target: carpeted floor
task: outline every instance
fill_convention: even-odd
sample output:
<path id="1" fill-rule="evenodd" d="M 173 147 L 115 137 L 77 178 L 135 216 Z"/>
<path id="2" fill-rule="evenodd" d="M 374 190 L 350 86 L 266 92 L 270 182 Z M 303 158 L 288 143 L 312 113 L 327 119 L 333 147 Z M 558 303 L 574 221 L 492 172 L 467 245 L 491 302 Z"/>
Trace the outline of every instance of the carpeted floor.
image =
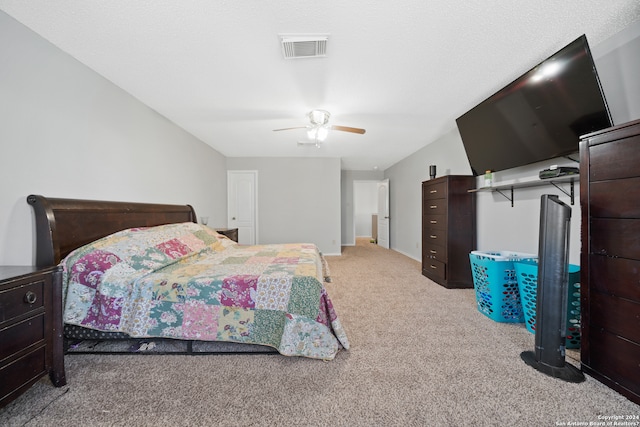
<path id="1" fill-rule="evenodd" d="M 640 407 L 590 377 L 583 383 L 573 384 L 545 376 L 526 365 L 520 360 L 520 352 L 533 349 L 534 337 L 520 324 L 500 324 L 477 312 L 473 290 L 447 290 L 421 276 L 419 262 L 359 239 L 357 246 L 344 248 L 342 257 L 328 257 L 333 282 L 326 286 L 350 338 L 352 349 L 340 352 L 331 362 L 271 355 L 178 356 L 174 355 L 66 355 L 67 386 L 55 389 L 45 378 L 0 412 L 1 426 L 127 426 L 132 425 L 215 426 L 530 426 L 595 425 L 610 416 L 640 415 Z"/>

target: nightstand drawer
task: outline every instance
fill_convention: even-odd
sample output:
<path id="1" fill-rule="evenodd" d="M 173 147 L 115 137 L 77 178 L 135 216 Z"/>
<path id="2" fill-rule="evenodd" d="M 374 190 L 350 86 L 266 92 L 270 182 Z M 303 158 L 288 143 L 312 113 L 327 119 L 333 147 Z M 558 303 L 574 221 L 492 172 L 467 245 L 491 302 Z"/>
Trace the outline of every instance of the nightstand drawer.
<path id="1" fill-rule="evenodd" d="M 225 236 L 231 240 L 237 243 L 238 241 L 238 228 L 234 228 L 228 229 L 230 228 L 225 228 L 223 229 L 215 229 L 216 232 Z"/>
<path id="2" fill-rule="evenodd" d="M 0 407 L 4 406 L 25 391 L 41 377 L 48 373 L 53 384 L 59 386 L 66 384 L 65 377 L 61 329 L 62 297 L 61 286 L 62 270 L 58 267 L 39 268 L 34 266 L 0 266 Z"/>
<path id="3" fill-rule="evenodd" d="M 44 301 L 44 281 L 37 281 L 25 285 L 14 287 L 0 293 L 0 323 L 28 313 L 35 310 L 43 307 Z"/>
<path id="4" fill-rule="evenodd" d="M 0 343 L 3 343 L 0 347 L 0 361 L 36 343 L 40 342 L 44 343 L 45 337 L 45 317 L 43 313 L 33 317 L 22 321 L 0 330 Z"/>
<path id="5" fill-rule="evenodd" d="M 0 376 L 3 380 L 0 384 L 0 401 L 13 392 L 19 392 L 19 388 L 26 384 L 33 383 L 46 372 L 45 355 L 45 348 L 42 347 L 1 368 L 0 369 Z"/>

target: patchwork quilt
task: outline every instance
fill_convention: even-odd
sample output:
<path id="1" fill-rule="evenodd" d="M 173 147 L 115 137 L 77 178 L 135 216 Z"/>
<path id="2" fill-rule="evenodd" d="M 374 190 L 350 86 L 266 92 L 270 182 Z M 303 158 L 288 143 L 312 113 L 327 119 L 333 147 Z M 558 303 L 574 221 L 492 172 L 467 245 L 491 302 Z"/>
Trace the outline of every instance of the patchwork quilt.
<path id="1" fill-rule="evenodd" d="M 246 246 L 239 245 L 205 226 L 193 222 L 124 230 L 77 249 L 63 260 L 63 299 L 65 323 L 108 332 L 124 332 L 135 338 L 167 338 L 209 341 L 228 341 L 272 346 L 284 355 L 331 360 L 341 348 L 349 349 L 349 342 L 323 283 L 323 278 L 328 275 L 323 257 L 314 244 L 281 244 Z"/>

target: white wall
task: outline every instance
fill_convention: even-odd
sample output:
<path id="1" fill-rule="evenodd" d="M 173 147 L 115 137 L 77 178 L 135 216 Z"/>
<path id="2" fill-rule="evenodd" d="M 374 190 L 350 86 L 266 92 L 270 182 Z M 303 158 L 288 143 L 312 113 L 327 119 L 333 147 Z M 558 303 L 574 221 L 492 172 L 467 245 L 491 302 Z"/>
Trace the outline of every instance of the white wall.
<path id="1" fill-rule="evenodd" d="M 336 158 L 227 158 L 227 166 L 229 170 L 258 170 L 258 231 L 257 242 L 261 244 L 296 242 L 315 243 L 325 255 L 340 255 L 341 222 L 340 159 Z"/>
<path id="2" fill-rule="evenodd" d="M 592 52 L 613 119 L 615 124 L 622 124 L 640 118 L 640 57 L 640 20 L 605 41 L 591 48 Z"/>
<path id="3" fill-rule="evenodd" d="M 355 232 L 356 237 L 372 237 L 372 215 L 377 213 L 378 207 L 377 181 L 354 181 L 354 210 Z"/>
<path id="4" fill-rule="evenodd" d="M 176 126 L 160 115 L 5 14 L 0 12 L 0 183 L 0 264 L 26 265 L 34 262 L 34 223 L 31 208 L 26 202 L 28 194 L 40 194 L 51 197 L 76 198 L 186 204 L 192 204 L 198 214 L 216 218 L 221 223 L 212 225 L 226 225 L 226 159 L 219 153 Z"/>

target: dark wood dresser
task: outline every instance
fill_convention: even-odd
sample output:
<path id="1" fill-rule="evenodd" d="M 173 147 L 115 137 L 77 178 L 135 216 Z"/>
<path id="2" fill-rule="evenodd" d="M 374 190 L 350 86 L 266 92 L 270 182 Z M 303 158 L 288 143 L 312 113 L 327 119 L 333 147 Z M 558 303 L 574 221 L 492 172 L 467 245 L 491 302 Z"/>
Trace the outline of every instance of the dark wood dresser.
<path id="1" fill-rule="evenodd" d="M 475 176 L 451 175 L 422 182 L 422 269 L 423 275 L 447 288 L 473 288 L 473 283 L 469 257 L 469 253 L 476 249 L 476 219 L 475 196 L 467 191 L 476 187 L 476 180 Z"/>
<path id="2" fill-rule="evenodd" d="M 61 386 L 66 384 L 63 358 L 61 292 L 61 271 L 56 267 L 41 269 L 28 266 L 0 266 L 0 407 L 4 406 L 25 391 L 47 373 L 55 386 Z"/>
<path id="3" fill-rule="evenodd" d="M 640 120 L 583 136 L 580 145 L 580 192 L 582 217 L 581 276 L 582 341 L 581 346 L 581 364 L 585 372 L 624 395 L 640 405 Z"/>

